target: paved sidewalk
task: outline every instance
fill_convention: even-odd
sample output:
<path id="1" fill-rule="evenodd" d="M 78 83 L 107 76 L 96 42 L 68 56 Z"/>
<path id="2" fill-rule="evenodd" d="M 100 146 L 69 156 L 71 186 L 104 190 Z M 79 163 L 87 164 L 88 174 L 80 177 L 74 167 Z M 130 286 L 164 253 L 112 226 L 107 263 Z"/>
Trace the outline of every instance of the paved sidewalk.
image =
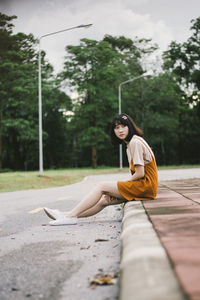
<path id="1" fill-rule="evenodd" d="M 132 299 L 137 300 L 149 299 L 156 300 L 176 300 L 181 299 L 200 300 L 200 294 L 200 208 L 200 179 L 186 179 L 182 180 L 160 182 L 158 195 L 156 200 L 139 202 L 128 203 L 125 207 L 124 214 L 122 236 L 122 246 L 121 281 L 120 300 L 126 300 Z"/>

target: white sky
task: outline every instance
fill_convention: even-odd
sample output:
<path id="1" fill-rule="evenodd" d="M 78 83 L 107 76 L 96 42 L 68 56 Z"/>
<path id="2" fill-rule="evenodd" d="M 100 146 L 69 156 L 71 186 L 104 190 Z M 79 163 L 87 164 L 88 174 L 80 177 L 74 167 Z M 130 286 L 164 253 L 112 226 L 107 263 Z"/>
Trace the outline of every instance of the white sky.
<path id="1" fill-rule="evenodd" d="M 166 49 L 172 39 L 181 42 L 186 41 L 190 34 L 191 19 L 195 19 L 200 16 L 200 0 L 0 0 L 0 11 L 8 15 L 17 15 L 18 19 L 14 21 L 15 27 L 15 32 L 33 33 L 35 37 L 56 31 L 84 24 L 92 23 L 94 25 L 88 29 L 76 29 L 48 37 L 42 40 L 42 49 L 44 49 L 50 62 L 54 66 L 56 71 L 60 71 L 64 60 L 65 50 L 66 45 L 78 44 L 81 38 L 86 38 L 99 40 L 103 38 L 105 34 L 110 34 L 116 36 L 123 35 L 132 39 L 136 36 L 146 38 L 152 38 L 159 46 L 162 51 Z"/>

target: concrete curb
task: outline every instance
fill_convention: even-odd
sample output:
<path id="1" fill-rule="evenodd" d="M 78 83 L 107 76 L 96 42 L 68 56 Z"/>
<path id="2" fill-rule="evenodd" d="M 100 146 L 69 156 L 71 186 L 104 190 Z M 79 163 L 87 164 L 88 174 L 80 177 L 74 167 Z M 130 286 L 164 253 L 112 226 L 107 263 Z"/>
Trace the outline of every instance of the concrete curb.
<path id="1" fill-rule="evenodd" d="M 161 244 L 159 239 L 146 213 L 141 201 L 127 202 L 124 208 L 124 214 L 122 224 L 122 230 L 121 239 L 122 247 L 120 271 L 120 300 L 181 300 L 185 299 L 181 289 L 173 271 L 165 251 Z"/>

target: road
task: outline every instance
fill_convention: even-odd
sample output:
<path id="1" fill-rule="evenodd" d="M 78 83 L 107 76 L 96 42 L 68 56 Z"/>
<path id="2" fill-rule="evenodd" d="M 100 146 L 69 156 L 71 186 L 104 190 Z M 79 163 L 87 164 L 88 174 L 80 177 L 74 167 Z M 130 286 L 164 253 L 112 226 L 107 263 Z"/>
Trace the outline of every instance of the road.
<path id="1" fill-rule="evenodd" d="M 94 176 L 87 179 L 80 183 L 68 186 L 48 189 L 34 190 L 5 193 L 0 193 L 0 209 L 1 213 L 0 220 L 0 300 L 25 299 L 83 299 L 116 299 L 118 292 L 118 284 L 91 289 L 88 278 L 93 278 L 96 274 L 100 273 L 104 274 L 111 273 L 117 274 L 119 268 L 120 256 L 120 241 L 122 210 L 120 207 L 110 207 L 106 209 L 97 216 L 85 219 L 81 219 L 77 225 L 53 227 L 48 225 L 49 219 L 43 212 L 41 208 L 45 206 L 62 210 L 68 210 L 83 197 L 100 178 Z M 99 239 L 105 239 L 105 241 L 95 241 Z"/>
<path id="2" fill-rule="evenodd" d="M 109 207 L 96 216 L 85 219 L 81 219 L 77 225 L 53 227 L 48 225 L 49 220 L 42 210 L 44 206 L 66 210 L 72 208 L 85 194 L 89 192 L 96 182 L 103 180 L 124 180 L 128 174 L 120 174 L 116 175 L 108 175 L 90 176 L 80 183 L 68 186 L 48 189 L 34 190 L 5 193 L 0 193 L 0 266 L 0 300 L 42 299 L 55 300 L 73 299 L 88 300 L 117 299 L 119 288 L 119 278 L 115 278 L 118 282 L 114 285 L 90 287 L 89 278 L 93 278 L 97 273 L 118 275 L 120 258 L 120 241 L 122 210 L 121 206 Z M 200 169 L 159 171 L 159 180 L 185 178 L 200 177 Z"/>

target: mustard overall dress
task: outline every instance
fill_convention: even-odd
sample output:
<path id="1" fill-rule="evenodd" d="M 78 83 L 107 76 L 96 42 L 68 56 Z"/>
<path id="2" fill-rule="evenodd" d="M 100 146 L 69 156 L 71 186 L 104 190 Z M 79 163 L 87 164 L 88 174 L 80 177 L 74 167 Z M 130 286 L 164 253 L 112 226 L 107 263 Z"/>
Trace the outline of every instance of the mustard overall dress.
<path id="1" fill-rule="evenodd" d="M 127 181 L 118 181 L 117 183 L 118 189 L 120 193 L 125 199 L 130 201 L 133 200 L 150 200 L 155 199 L 156 195 L 157 195 L 158 185 L 158 178 L 157 167 L 155 159 L 147 145 L 143 143 L 145 146 L 150 151 L 152 159 L 151 162 L 145 164 L 144 167 L 145 174 L 144 177 L 138 180 L 132 181 L 133 180 Z M 131 159 L 130 168 L 132 175 L 135 171 L 134 164 L 133 166 L 133 162 Z"/>

